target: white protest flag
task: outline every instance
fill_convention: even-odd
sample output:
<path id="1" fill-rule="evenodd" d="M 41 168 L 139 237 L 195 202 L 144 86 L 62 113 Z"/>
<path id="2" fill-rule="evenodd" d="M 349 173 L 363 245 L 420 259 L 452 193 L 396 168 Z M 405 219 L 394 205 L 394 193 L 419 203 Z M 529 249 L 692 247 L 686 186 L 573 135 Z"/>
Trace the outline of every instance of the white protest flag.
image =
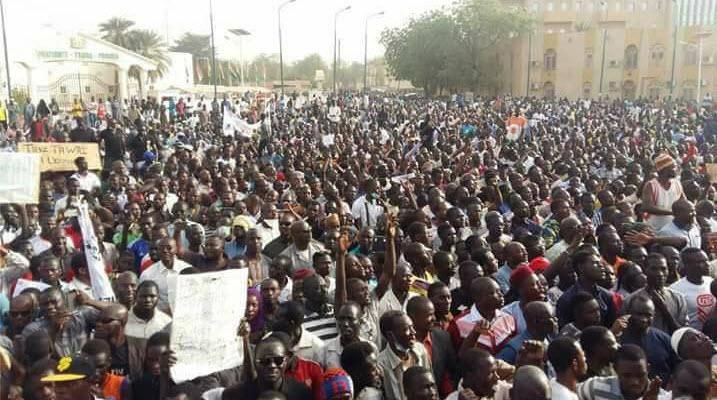
<path id="1" fill-rule="evenodd" d="M 242 136 L 247 137 L 251 137 L 254 131 L 260 128 L 261 122 L 250 124 L 242 119 L 231 111 L 228 107 L 224 109 L 223 124 L 223 134 L 226 136 L 234 136 L 235 131 L 239 133 Z"/>
<path id="2" fill-rule="evenodd" d="M 3 153 L 0 157 L 0 203 L 37 204 L 39 199 L 40 178 L 41 166 L 39 154 L 21 153 Z"/>
<path id="3" fill-rule="evenodd" d="M 175 353 L 177 362 L 170 370 L 173 381 L 179 383 L 241 365 L 243 361 L 243 342 L 237 336 L 237 329 L 246 309 L 248 277 L 248 268 L 189 275 L 177 275 L 175 285 L 175 298 L 172 310 L 173 314 L 173 323 L 170 340 L 171 348 Z"/>
<path id="4" fill-rule="evenodd" d="M 96 300 L 107 301 L 114 301 L 115 297 L 108 277 L 105 271 L 105 264 L 99 246 L 98 240 L 95 234 L 92 222 L 90 218 L 87 203 L 82 203 L 79 208 L 79 212 L 78 221 L 81 229 L 83 242 L 83 248 L 87 262 L 93 294 Z"/>

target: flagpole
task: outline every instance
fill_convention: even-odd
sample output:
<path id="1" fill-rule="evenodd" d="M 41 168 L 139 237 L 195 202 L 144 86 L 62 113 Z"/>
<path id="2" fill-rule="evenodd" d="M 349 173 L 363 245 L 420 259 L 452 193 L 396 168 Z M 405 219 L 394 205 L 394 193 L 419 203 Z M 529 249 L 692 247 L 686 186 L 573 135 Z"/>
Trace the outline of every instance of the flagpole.
<path id="1" fill-rule="evenodd" d="M 213 13 L 213 9 L 212 0 L 209 0 L 210 14 L 211 35 L 212 55 L 213 73 L 212 77 L 214 88 L 214 98 L 216 101 L 218 97 L 217 92 L 216 69 L 216 51 L 214 33 Z"/>

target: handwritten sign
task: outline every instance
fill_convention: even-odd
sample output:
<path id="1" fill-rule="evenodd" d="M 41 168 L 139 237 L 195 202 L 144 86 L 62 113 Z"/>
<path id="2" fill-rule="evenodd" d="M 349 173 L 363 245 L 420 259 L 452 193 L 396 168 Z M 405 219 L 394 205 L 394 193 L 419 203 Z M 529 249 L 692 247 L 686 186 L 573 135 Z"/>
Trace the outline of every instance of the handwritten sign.
<path id="1" fill-rule="evenodd" d="M 85 157 L 87 161 L 90 170 L 100 170 L 102 166 L 99 151 L 98 143 L 45 143 L 25 142 L 18 144 L 18 151 L 24 153 L 31 153 L 40 154 L 40 172 L 53 171 L 74 171 L 77 169 L 73 161 L 78 157 Z"/>
<path id="2" fill-rule="evenodd" d="M 717 163 L 705 163 L 706 173 L 710 175 L 710 179 L 711 183 L 717 183 Z"/>
<path id="3" fill-rule="evenodd" d="M 0 157 L 0 203 L 37 204 L 39 199 L 40 177 L 40 156 L 35 154 L 11 153 L 3 153 Z"/>
<path id="4" fill-rule="evenodd" d="M 237 336 L 237 329 L 241 320 L 245 314 L 247 296 L 248 268 L 208 273 L 176 276 L 175 289 L 176 294 L 173 306 L 173 325 L 171 333 L 171 348 L 175 353 L 177 361 L 170 371 L 174 381 L 178 383 L 241 365 L 243 360 L 243 343 Z"/>

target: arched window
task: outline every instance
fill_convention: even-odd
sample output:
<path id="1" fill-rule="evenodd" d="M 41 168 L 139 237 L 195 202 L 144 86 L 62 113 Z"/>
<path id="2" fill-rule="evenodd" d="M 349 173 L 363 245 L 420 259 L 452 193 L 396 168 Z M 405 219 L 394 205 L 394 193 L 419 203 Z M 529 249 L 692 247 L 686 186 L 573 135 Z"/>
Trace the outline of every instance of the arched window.
<path id="1" fill-rule="evenodd" d="M 654 46 L 653 46 L 650 52 L 650 62 L 654 65 L 658 65 L 662 64 L 664 58 L 665 50 L 664 46 L 663 46 L 659 44 Z"/>
<path id="2" fill-rule="evenodd" d="M 543 96 L 546 98 L 551 99 L 555 97 L 555 88 L 552 82 L 546 82 L 544 85 L 543 92 Z"/>
<path id="3" fill-rule="evenodd" d="M 625 49 L 624 64 L 624 68 L 628 70 L 637 69 L 638 59 L 638 48 L 634 45 L 630 45 Z"/>
<path id="4" fill-rule="evenodd" d="M 555 70 L 556 68 L 556 62 L 557 56 L 556 52 L 552 49 L 549 49 L 545 52 L 544 57 L 544 69 L 547 70 Z"/>
<path id="5" fill-rule="evenodd" d="M 636 86 L 634 82 L 630 80 L 628 80 L 623 83 L 623 98 L 628 99 L 634 99 L 636 94 Z"/>

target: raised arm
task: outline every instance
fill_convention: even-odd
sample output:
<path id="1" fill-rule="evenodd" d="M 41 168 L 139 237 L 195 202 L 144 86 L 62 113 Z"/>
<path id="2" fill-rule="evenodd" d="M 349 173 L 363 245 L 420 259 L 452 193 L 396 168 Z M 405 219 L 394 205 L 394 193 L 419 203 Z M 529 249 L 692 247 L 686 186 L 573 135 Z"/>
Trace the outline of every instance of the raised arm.
<path id="1" fill-rule="evenodd" d="M 378 299 L 381 299 L 388 289 L 391 282 L 395 274 L 397 258 L 396 257 L 396 247 L 395 242 L 397 226 L 396 216 L 391 216 L 387 223 L 386 236 L 387 251 L 383 270 L 381 275 L 378 280 L 378 283 L 375 289 L 375 293 Z"/>
<path id="2" fill-rule="evenodd" d="M 336 275 L 335 304 L 334 303 L 335 310 L 338 310 L 347 298 L 346 280 L 345 261 L 345 257 L 349 247 L 350 243 L 348 236 L 348 232 L 344 230 L 341 235 L 337 246 L 336 259 Z"/>

